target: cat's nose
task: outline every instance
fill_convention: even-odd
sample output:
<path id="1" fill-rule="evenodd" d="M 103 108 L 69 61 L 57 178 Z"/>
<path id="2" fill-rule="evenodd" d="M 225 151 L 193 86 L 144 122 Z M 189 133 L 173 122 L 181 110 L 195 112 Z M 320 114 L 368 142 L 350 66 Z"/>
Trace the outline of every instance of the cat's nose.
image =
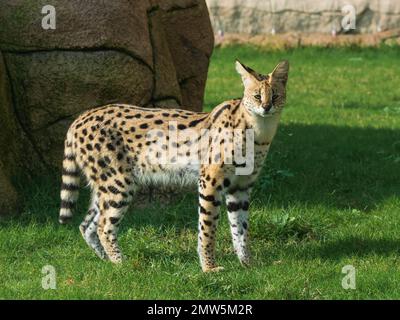
<path id="1" fill-rule="evenodd" d="M 273 106 L 272 103 L 266 103 L 268 104 L 264 104 L 262 105 L 263 109 L 267 112 L 270 111 L 270 110 L 272 107 Z"/>

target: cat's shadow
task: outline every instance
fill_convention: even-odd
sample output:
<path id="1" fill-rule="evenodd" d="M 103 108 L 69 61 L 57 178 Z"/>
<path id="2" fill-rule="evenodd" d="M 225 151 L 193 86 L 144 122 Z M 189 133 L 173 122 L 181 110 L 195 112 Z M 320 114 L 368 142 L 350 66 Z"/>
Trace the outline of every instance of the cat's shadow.
<path id="1" fill-rule="evenodd" d="M 265 192 L 276 205 L 284 207 L 290 204 L 303 204 L 321 206 L 338 209 L 348 208 L 368 212 L 384 204 L 387 199 L 400 196 L 400 130 L 347 127 L 343 126 L 290 124 L 281 126 L 271 148 L 264 172 L 264 176 L 273 181 L 263 189 L 261 183 L 255 196 L 260 196 Z"/>
<path id="2" fill-rule="evenodd" d="M 338 260 L 344 257 L 351 257 L 362 258 L 369 255 L 387 256 L 400 253 L 400 240 L 383 238 L 373 239 L 363 238 L 354 236 L 332 241 L 328 241 L 324 243 L 315 252 L 315 257 L 332 260 Z"/>
<path id="3" fill-rule="evenodd" d="M 312 249 L 306 246 L 299 247 L 295 245 L 291 246 L 285 246 L 285 249 L 276 248 L 263 248 L 258 254 L 257 259 L 257 263 L 270 265 L 282 258 L 282 250 L 284 250 L 284 256 L 295 256 L 297 261 L 308 261 L 316 259 L 317 260 L 321 259 L 327 261 L 341 261 L 344 259 L 348 259 L 354 263 L 360 261 L 369 256 L 379 256 L 381 257 L 396 256 L 400 255 L 400 240 L 396 239 L 378 238 L 371 239 L 367 237 L 353 236 L 347 236 L 343 238 L 325 241 L 312 245 Z M 397 263 L 398 259 L 393 260 L 395 266 Z"/>

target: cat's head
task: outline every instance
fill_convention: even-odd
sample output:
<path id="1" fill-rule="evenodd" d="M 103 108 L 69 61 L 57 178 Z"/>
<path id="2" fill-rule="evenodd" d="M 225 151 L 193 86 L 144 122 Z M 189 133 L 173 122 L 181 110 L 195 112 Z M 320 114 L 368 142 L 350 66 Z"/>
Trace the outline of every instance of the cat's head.
<path id="1" fill-rule="evenodd" d="M 241 75 L 244 86 L 244 93 L 242 102 L 246 109 L 253 114 L 264 117 L 270 116 L 281 111 L 285 103 L 286 91 L 286 85 L 288 78 L 289 62 L 285 60 L 279 63 L 269 75 L 263 75 L 244 65 L 237 60 L 236 63 L 236 70 Z"/>

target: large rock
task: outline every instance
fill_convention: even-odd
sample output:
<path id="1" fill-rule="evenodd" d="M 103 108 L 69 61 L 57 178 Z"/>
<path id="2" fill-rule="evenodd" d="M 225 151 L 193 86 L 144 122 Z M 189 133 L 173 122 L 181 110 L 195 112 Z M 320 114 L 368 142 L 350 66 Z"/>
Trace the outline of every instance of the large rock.
<path id="1" fill-rule="evenodd" d="M 42 29 L 42 8 L 50 3 L 46 0 L 1 0 L 0 5 L 0 115 L 0 208 L 0 214 L 13 209 L 18 199 L 11 178 L 37 171 L 44 166 L 56 167 L 61 164 L 64 136 L 71 121 L 83 110 L 108 103 L 117 102 L 151 106 L 175 107 L 180 106 L 193 110 L 201 110 L 209 60 L 213 47 L 214 39 L 207 8 L 203 0 L 144 0 L 140 1 L 122 0 L 105 1 L 57 0 L 50 1 L 56 12 L 56 29 Z"/>
<path id="2" fill-rule="evenodd" d="M 15 117 L 13 116 L 12 109 L 11 95 L 9 93 L 9 89 L 5 67 L 2 55 L 0 54 L 0 110 L 1 114 L 0 119 L 0 151 L 1 149 L 0 158 L 0 215 L 5 213 L 13 209 L 17 206 L 18 200 L 17 193 L 11 181 L 12 177 L 16 172 L 15 156 L 17 155 L 16 144 L 14 143 L 14 135 L 17 134 L 17 125 Z"/>
<path id="3" fill-rule="evenodd" d="M 361 33 L 371 33 L 398 28 L 400 27 L 400 0 L 381 0 L 377 1 L 367 0 L 343 0 L 331 1 L 309 0 L 249 0 L 245 1 L 235 0 L 206 0 L 208 5 L 213 26 L 216 31 L 220 30 L 226 33 L 261 34 L 270 34 L 273 29 L 278 33 L 298 32 L 317 33 L 331 33 L 334 28 L 337 33 L 342 31 L 341 21 L 343 17 L 341 10 L 346 5 L 350 4 L 354 6 L 356 14 L 356 29 L 352 32 Z"/>

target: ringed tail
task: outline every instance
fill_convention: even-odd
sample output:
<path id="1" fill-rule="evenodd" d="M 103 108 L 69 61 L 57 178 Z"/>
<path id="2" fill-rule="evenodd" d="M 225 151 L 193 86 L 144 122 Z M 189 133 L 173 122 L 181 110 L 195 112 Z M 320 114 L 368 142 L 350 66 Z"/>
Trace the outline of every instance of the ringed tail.
<path id="1" fill-rule="evenodd" d="M 77 201 L 79 193 L 79 188 L 80 178 L 79 169 L 76 162 L 76 156 L 73 149 L 72 136 L 69 130 L 65 143 L 63 163 L 62 168 L 62 174 L 61 195 L 60 193 L 61 201 L 59 217 L 59 221 L 62 225 L 70 221 L 73 215 L 73 210 Z"/>

